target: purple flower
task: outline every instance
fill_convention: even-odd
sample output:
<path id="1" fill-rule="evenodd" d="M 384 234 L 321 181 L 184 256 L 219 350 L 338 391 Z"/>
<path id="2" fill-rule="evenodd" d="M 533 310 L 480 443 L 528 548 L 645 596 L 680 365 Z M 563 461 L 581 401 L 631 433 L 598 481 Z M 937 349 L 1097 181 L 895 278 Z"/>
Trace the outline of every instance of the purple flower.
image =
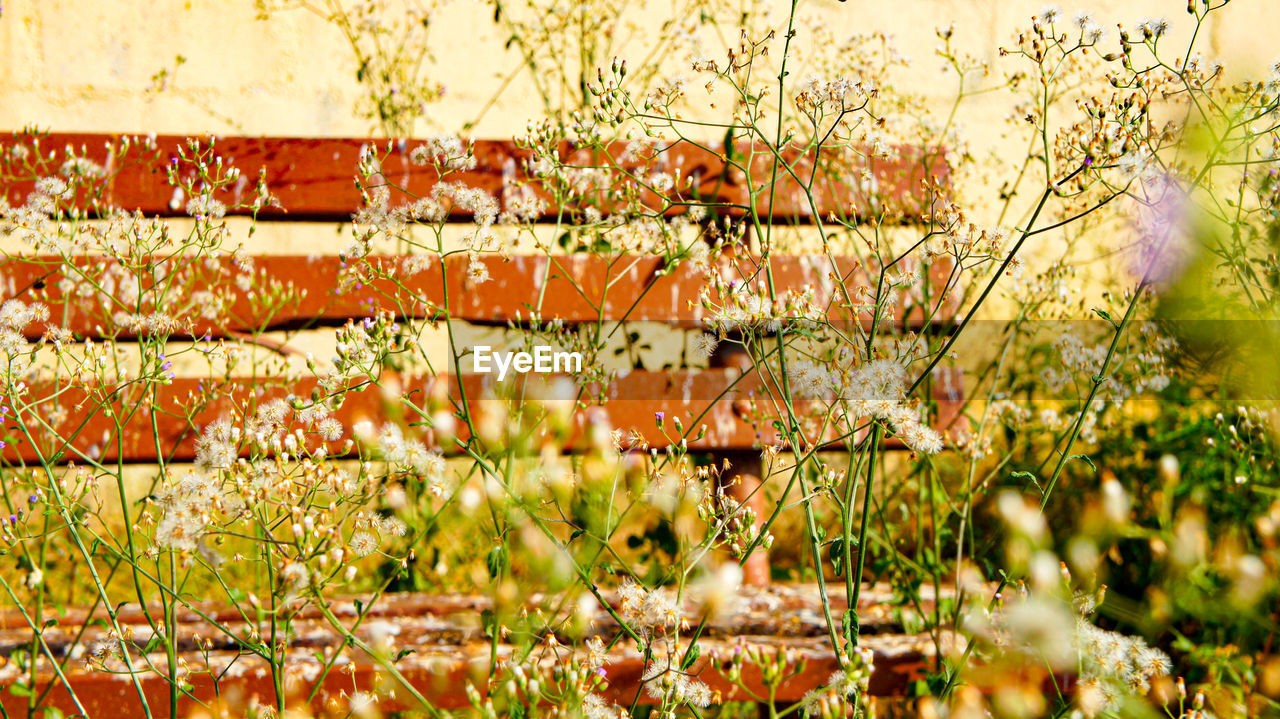
<path id="1" fill-rule="evenodd" d="M 655 419 L 658 425 L 660 425 L 664 422 L 665 416 L 664 412 L 659 411 L 655 413 Z"/>
<path id="2" fill-rule="evenodd" d="M 1138 209 L 1135 222 L 1139 237 L 1137 256 L 1132 261 L 1131 271 L 1136 275 L 1156 283 L 1166 283 L 1178 280 L 1190 263 L 1195 250 L 1193 236 L 1193 219 L 1185 193 L 1173 177 L 1162 176 L 1144 185 L 1146 196 Z"/>

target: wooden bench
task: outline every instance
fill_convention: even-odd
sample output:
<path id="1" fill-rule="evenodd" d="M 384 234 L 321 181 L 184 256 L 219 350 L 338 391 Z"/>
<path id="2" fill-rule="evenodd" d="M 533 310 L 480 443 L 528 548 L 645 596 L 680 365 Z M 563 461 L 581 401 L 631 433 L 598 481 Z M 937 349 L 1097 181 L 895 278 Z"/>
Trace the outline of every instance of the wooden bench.
<path id="1" fill-rule="evenodd" d="M 346 325 L 385 310 L 400 318 L 502 326 L 526 323 L 532 314 L 569 325 L 645 321 L 694 330 L 707 322 L 699 298 L 705 278 L 686 264 L 671 266 L 664 257 L 551 254 L 481 258 L 491 280 L 475 286 L 466 282 L 466 256 L 453 256 L 401 273 L 408 257 L 377 254 L 355 262 L 332 254 L 228 256 L 215 263 L 141 257 L 126 275 L 148 265 L 177 273 L 190 293 L 216 291 L 224 300 L 215 313 L 195 303 L 166 330 L 171 338 L 240 339 L 261 331 L 297 331 Z M 0 140 L 0 196 L 15 208 L 35 186 L 13 176 L 12 147 L 24 144 L 40 175 L 57 173 L 71 148 L 104 172 L 75 202 L 97 216 L 117 207 L 157 217 L 186 217 L 186 204 L 170 181 L 192 176 L 195 160 L 239 168 L 241 179 L 216 192 L 230 216 L 251 215 L 264 222 L 348 222 L 365 200 L 352 177 L 371 147 L 382 156 L 381 174 L 400 188 L 425 197 L 438 180 L 434 169 L 409 160 L 419 141 L 221 137 L 197 153 L 184 138 L 57 134 L 37 139 L 23 134 Z M 144 402 L 128 383 L 86 384 L 74 377 L 33 379 L 24 401 L 64 408 L 51 422 L 57 431 L 4 447 L 7 464 L 188 462 L 195 459 L 199 430 L 237 407 L 320 391 L 312 377 L 281 382 L 247 375 L 223 380 L 176 377 Z M 591 423 L 606 422 L 652 448 L 672 443 L 672 426 L 660 426 L 654 415 L 684 419 L 688 449 L 731 461 L 735 495 L 767 516 L 760 478 L 760 448 L 778 441 L 744 403 L 751 393 L 768 392 L 767 381 L 743 371 L 743 357 L 719 350 L 707 368 L 635 369 L 602 387 L 609 400 L 576 412 L 565 450 L 589 447 Z M 798 701 L 838 666 L 811 586 L 770 584 L 769 562 L 762 549 L 747 562 L 745 603 L 735 616 L 708 624 L 702 658 L 690 668 L 725 701 L 758 699 L 737 691 L 724 674 L 736 646 L 781 650 L 804 666 L 773 695 L 774 701 Z M 483 689 L 491 657 L 511 652 L 502 642 L 495 651 L 477 625 L 488 599 L 464 596 L 395 595 L 379 599 L 371 621 L 357 632 L 367 641 L 394 623 L 398 644 L 413 651 L 398 667 L 403 677 L 437 708 L 467 707 L 466 678 Z M 723 203 L 731 221 L 813 224 L 809 205 L 790 178 L 778 182 L 772 206 L 757 199 L 754 216 L 748 186 L 766 184 L 773 158 L 738 149 L 750 178 L 719 152 L 686 142 L 656 150 L 613 147 L 607 157 L 563 145 L 560 155 L 570 164 L 609 164 L 636 174 L 654 169 L 693 180 L 665 210 L 669 216 L 687 211 L 690 202 Z M 102 272 L 103 257 L 20 254 L 0 263 L 0 297 L 46 303 L 52 319 L 25 327 L 27 338 L 42 338 L 50 328 L 65 328 L 78 339 L 126 341 L 136 336 L 128 318 L 75 296 L 74 280 L 87 269 Z M 834 183 L 819 183 L 815 195 L 824 212 L 875 206 L 879 222 L 921 223 L 929 216 L 933 184 L 945 181 L 946 167 L 936 158 L 903 150 L 895 161 L 857 159 L 847 172 L 866 170 L 874 196 Z M 209 618 L 235 623 L 240 617 L 215 604 L 191 606 L 177 618 L 179 651 L 187 664 L 213 667 L 176 696 L 184 712 L 230 690 L 270 698 L 276 690 L 262 666 L 225 636 L 212 645 Z M 81 662 L 66 661 L 61 679 L 46 659 L 39 668 L 45 706 L 97 716 L 138 716 L 143 693 L 156 716 L 167 713 L 173 696 L 164 673 L 132 678 L 87 670 Z M 872 694 L 901 694 L 939 646 L 922 635 L 905 634 L 884 586 L 860 593 L 861 630 L 877 657 Z M 294 640 L 299 662 L 289 690 L 320 708 L 354 686 L 370 691 L 388 668 L 371 660 L 336 677 L 307 654 L 343 643 L 318 617 L 306 615 Z M 816 288 L 817 302 L 868 287 L 868 268 L 857 258 L 836 258 L 837 279 L 828 258 L 776 255 L 768 259 L 776 288 Z M 450 179 L 501 197 L 515 184 L 539 187 L 524 165 L 530 151 L 505 141 L 476 141 L 476 166 Z M 903 298 L 889 320 L 901 330 L 946 329 L 955 308 L 936 300 L 951 278 L 949 267 L 936 262 L 921 293 Z M 102 607 L 66 610 L 42 632 L 47 654 L 66 659 L 105 635 Z M 608 653 L 606 696 L 625 705 L 638 696 L 645 659 L 621 642 Z M 393 378 L 405 397 L 482 394 L 484 377 L 408 374 Z M 372 386 L 352 392 L 334 415 L 346 428 L 361 420 L 388 422 L 397 416 L 384 391 Z M 16 607 L 0 605 L 0 657 L 33 644 L 30 620 Z M 956 421 L 962 403 L 956 375 L 939 372 L 933 386 L 936 428 L 944 431 Z M 136 605 L 124 601 L 113 620 L 129 628 L 139 649 L 154 631 Z M 761 262 L 748 247 L 712 260 L 754 282 Z M 579 209 L 547 206 L 536 220 L 564 226 L 580 218 Z M 27 711 L 28 699 L 5 690 L 1 703 L 12 716 Z M 592 632 L 607 639 L 618 631 L 610 616 L 601 610 Z M 447 453 L 459 453 L 471 438 L 464 431 L 437 443 Z M 289 288 L 268 308 L 253 296 L 269 286 Z M 12 663 L 0 667 L 0 685 L 23 681 Z M 260 179 L 273 201 L 250 209 Z M 414 704 L 403 691 L 382 709 Z M 340 616 L 359 598 L 334 599 Z M 785 158 L 803 169 L 805 154 L 795 150 Z M 453 207 L 448 219 L 465 222 L 469 214 Z M 644 189 L 644 200 L 661 206 L 664 198 Z M 764 686 L 758 673 L 744 680 L 760 692 Z M 833 590 L 832 609 L 842 608 L 843 593 Z M 849 322 L 833 310 L 830 321 Z"/>

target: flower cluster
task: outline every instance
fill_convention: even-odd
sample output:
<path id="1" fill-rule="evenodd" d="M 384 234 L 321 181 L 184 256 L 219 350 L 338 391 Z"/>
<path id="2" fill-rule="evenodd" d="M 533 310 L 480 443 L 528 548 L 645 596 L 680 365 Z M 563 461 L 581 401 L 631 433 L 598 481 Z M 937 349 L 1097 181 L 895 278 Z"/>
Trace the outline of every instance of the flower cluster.
<path id="1" fill-rule="evenodd" d="M 416 164 L 423 165 L 430 162 L 445 171 L 473 170 L 477 165 L 474 149 L 474 142 L 470 141 L 465 144 L 457 135 L 445 134 L 437 134 L 427 138 L 425 143 L 414 148 L 410 153 L 411 160 Z"/>
<path id="2" fill-rule="evenodd" d="M 851 709 L 856 709 L 853 716 L 867 716 L 869 701 L 868 691 L 871 677 L 874 672 L 874 653 L 866 648 L 860 648 L 846 660 L 846 667 L 831 674 L 824 686 L 807 693 L 801 703 L 801 710 L 807 716 L 828 719 L 849 716 Z"/>
<path id="3" fill-rule="evenodd" d="M 795 99 L 795 103 L 800 110 L 808 115 L 816 117 L 828 112 L 841 114 L 865 107 L 868 100 L 878 94 L 875 86 L 866 86 L 863 82 L 844 78 L 829 80 L 817 77 L 809 77 L 803 84 Z"/>
<path id="4" fill-rule="evenodd" d="M 687 622 L 682 616 L 678 600 L 670 591 L 662 588 L 647 590 L 628 576 L 618 588 L 619 606 L 619 614 L 633 629 L 639 632 L 663 631 L 683 628 Z"/>
<path id="5" fill-rule="evenodd" d="M 60 177 L 50 176 L 37 179 L 33 191 L 28 195 L 24 204 L 18 207 L 11 207 L 6 199 L 0 198 L 0 233 L 17 235 L 35 252 L 71 253 L 83 248 L 83 238 L 80 234 L 66 231 L 67 227 L 58 221 L 64 218 L 70 201 L 74 198 L 75 186 Z"/>
<path id="6" fill-rule="evenodd" d="M 1100 600 L 1090 598 L 1079 608 L 1080 614 L 1076 620 L 1076 646 L 1082 659 L 1082 668 L 1080 676 L 1080 703 L 1090 717 L 1118 709 L 1121 697 L 1133 693 L 1144 695 L 1150 690 L 1152 679 L 1169 676 L 1172 666 L 1170 658 L 1163 652 L 1148 645 L 1141 637 L 1129 636 L 1099 628 L 1087 619 Z"/>
<path id="7" fill-rule="evenodd" d="M 428 448 L 422 441 L 405 437 L 400 427 L 393 424 L 387 424 L 376 431 L 368 421 L 355 424 L 352 432 L 361 440 L 376 447 L 378 456 L 387 463 L 390 473 L 408 473 L 423 480 L 432 494 L 439 497 L 442 493 L 447 467 L 446 461 L 439 450 Z"/>
<path id="8" fill-rule="evenodd" d="M 184 474 L 180 479 L 165 486 L 156 496 L 163 509 L 163 515 L 156 527 L 155 534 L 156 542 L 161 546 L 180 551 L 192 552 L 197 549 L 199 541 L 214 524 L 214 515 L 228 508 L 222 501 L 221 483 L 218 479 L 200 471 L 191 471 Z"/>
<path id="9" fill-rule="evenodd" d="M 922 421 L 918 412 L 906 403 L 907 371 L 901 364 L 889 359 L 868 361 L 852 373 L 844 398 L 847 409 L 851 415 L 859 417 L 873 417 L 887 423 L 901 440 L 914 451 L 924 454 L 936 454 L 943 449 L 942 435 Z"/>
<path id="10" fill-rule="evenodd" d="M 12 374 L 16 369 L 19 373 L 30 364 L 34 347 L 28 342 L 23 333 L 26 328 L 33 324 L 46 322 L 49 317 L 48 307 L 40 303 L 26 303 L 12 298 L 0 305 L 0 352 L 5 358 L 6 372 Z"/>

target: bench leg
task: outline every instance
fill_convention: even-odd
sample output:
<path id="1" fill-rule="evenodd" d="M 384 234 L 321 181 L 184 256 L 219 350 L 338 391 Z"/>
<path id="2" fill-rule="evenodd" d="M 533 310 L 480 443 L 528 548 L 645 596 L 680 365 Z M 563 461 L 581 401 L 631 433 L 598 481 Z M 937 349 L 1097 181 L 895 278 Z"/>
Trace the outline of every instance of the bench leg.
<path id="1" fill-rule="evenodd" d="M 756 453 L 733 452 L 717 456 L 717 460 L 728 459 L 731 465 L 729 470 L 721 477 L 721 481 L 729 485 L 725 488 L 730 497 L 750 508 L 755 513 L 754 529 L 761 530 L 768 516 L 761 478 L 762 470 L 760 455 Z M 745 585 L 757 587 L 769 586 L 771 579 L 771 571 L 767 549 L 763 546 L 757 546 L 743 566 L 743 581 Z"/>
<path id="2" fill-rule="evenodd" d="M 730 483 L 726 488 L 731 497 L 751 508 L 755 514 L 754 528 L 760 530 L 767 518 L 765 495 L 761 488 L 763 473 L 761 453 L 736 451 L 717 454 L 714 459 L 718 462 L 727 458 L 731 465 L 729 471 L 721 477 L 721 481 Z M 745 585 L 759 587 L 768 586 L 771 578 L 767 549 L 759 545 L 752 553 L 743 567 L 743 580 Z M 723 342 L 709 360 L 712 367 L 734 367 L 747 372 L 752 366 L 751 356 L 740 346 Z"/>

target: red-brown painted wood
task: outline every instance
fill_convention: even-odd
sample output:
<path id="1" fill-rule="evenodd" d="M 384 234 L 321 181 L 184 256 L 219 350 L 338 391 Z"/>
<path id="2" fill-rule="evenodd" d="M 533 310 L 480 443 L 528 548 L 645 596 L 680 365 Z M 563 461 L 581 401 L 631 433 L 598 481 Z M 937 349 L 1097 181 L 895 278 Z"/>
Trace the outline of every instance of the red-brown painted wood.
<path id="1" fill-rule="evenodd" d="M 0 260 L 0 298 L 42 302 L 50 306 L 50 323 L 26 328 L 29 338 L 41 337 L 47 326 L 65 327 L 80 337 L 131 337 L 117 313 L 152 313 L 162 289 L 164 305 L 178 322 L 177 336 L 221 338 L 259 331 L 344 324 L 385 310 L 401 318 L 435 318 L 501 324 L 529 319 L 535 310 L 543 320 L 558 319 L 567 324 L 607 321 L 654 321 L 682 327 L 704 327 L 714 314 L 700 302 L 700 292 L 709 284 L 706 273 L 687 260 L 671 267 L 664 257 L 646 255 L 596 256 L 591 255 L 482 257 L 491 279 L 478 285 L 468 280 L 466 254 L 432 260 L 420 270 L 421 257 L 376 255 L 348 262 L 334 256 L 260 255 L 244 261 L 225 256 L 218 260 L 144 257 L 129 263 L 89 255 L 72 257 L 13 257 Z M 871 284 L 867 270 L 856 257 L 776 256 L 767 262 L 777 297 L 812 289 L 814 307 L 826 308 L 826 319 L 838 326 L 870 325 L 869 315 L 852 316 L 846 308 L 864 300 Z M 949 263 L 933 264 L 925 281 L 899 295 L 886 320 L 914 327 L 951 319 L 955 305 L 936 301 L 948 281 Z M 768 297 L 766 263 L 754 256 L 717 260 L 720 276 L 739 284 L 735 291 Z M 141 307 L 120 305 L 121 292 L 102 292 L 97 287 L 116 287 L 128 282 L 142 298 Z M 727 297 L 710 287 L 711 307 L 727 305 Z M 282 291 L 278 302 L 265 299 L 273 287 Z M 211 305 L 205 293 L 213 293 L 224 306 Z"/>
<path id="2" fill-rule="evenodd" d="M 121 459 L 126 462 L 189 461 L 196 457 L 196 440 L 203 427 L 225 418 L 239 426 L 255 408 L 271 400 L 295 398 L 306 403 L 319 388 L 314 378 L 294 380 L 237 377 L 213 386 L 207 379 L 178 378 L 166 384 L 136 382 L 88 387 L 70 382 L 35 382 L 21 398 L 0 397 L 11 410 L 9 425 L 19 422 L 34 434 L 34 444 L 15 431 L 0 456 L 9 462 L 31 463 Z M 572 413 L 567 424 L 555 422 L 553 413 L 519 438 L 502 437 L 496 446 L 530 454 L 538 454 L 545 442 L 577 452 L 611 440 L 595 429 L 618 429 L 626 436 L 625 447 L 664 447 L 685 440 L 694 451 L 744 451 L 782 442 L 770 423 L 780 412 L 758 375 L 712 370 L 633 371 L 602 386 L 592 384 L 582 396 L 588 407 Z M 494 375 L 462 374 L 462 382 L 446 377 L 402 377 L 386 374 L 381 386 L 356 384 L 334 415 L 350 433 L 352 425 L 366 420 L 378 427 L 387 422 L 414 423 L 418 415 L 412 407 L 452 412 L 451 402 L 465 399 L 474 416 L 493 411 L 507 418 L 513 407 L 507 400 L 491 399 Z M 961 405 L 957 373 L 942 370 L 934 387 L 939 412 L 935 426 L 944 431 L 957 421 Z M 815 443 L 828 444 L 850 428 L 832 425 L 823 437 L 815 432 L 829 410 L 807 399 L 793 403 L 798 417 L 807 424 L 807 437 Z M 460 422 L 455 439 L 438 435 L 420 422 L 414 430 L 430 445 L 456 455 L 472 437 Z M 541 387 L 508 381 L 503 391 L 523 391 L 527 397 L 557 397 L 553 375 Z M 344 438 L 325 443 L 309 428 L 294 424 L 308 433 L 308 446 L 313 450 L 323 445 L 330 456 L 351 453 Z M 53 437 L 40 429 L 45 422 L 57 430 Z M 683 434 L 675 428 L 676 418 L 684 424 Z M 902 446 L 892 438 L 887 446 Z"/>
<path id="3" fill-rule="evenodd" d="M 594 192 L 593 202 L 607 213 L 625 206 L 627 200 L 612 193 L 637 180 L 647 183 L 654 172 L 695 178 L 692 187 L 681 183 L 661 196 L 649 189 L 638 189 L 638 199 L 650 212 L 687 213 L 690 203 L 730 204 L 729 215 L 746 216 L 754 193 L 756 215 L 786 222 L 811 222 L 813 209 L 797 178 L 813 185 L 814 200 L 821 215 L 866 216 L 869 209 L 892 222 L 917 219 L 928 213 L 930 193 L 920 191 L 924 182 L 946 182 L 948 168 L 940 152 L 897 146 L 891 158 L 871 158 L 855 150 L 825 146 L 817 159 L 820 169 L 815 177 L 813 149 L 786 148 L 775 188 L 768 185 L 776 157 L 761 145 L 739 144 L 730 159 L 717 147 L 706 148 L 684 141 L 657 145 L 612 143 L 607 153 L 560 144 L 559 155 L 569 166 L 612 169 L 607 185 Z M 434 165 L 416 165 L 409 156 L 424 141 L 411 139 L 247 137 L 200 137 L 200 155 L 219 177 L 232 165 L 240 170 L 240 179 L 213 195 L 234 215 L 250 215 L 259 175 L 280 205 L 260 209 L 258 218 L 347 222 L 364 202 L 355 180 L 362 152 L 373 152 L 381 161 L 381 174 L 373 176 L 372 184 L 392 184 L 392 208 L 429 194 L 440 178 Z M 187 136 L 134 136 L 122 134 L 53 133 L 41 136 L 16 133 L 0 138 L 0 184 L 10 205 L 22 204 L 37 177 L 57 174 L 70 156 L 86 157 L 106 171 L 82 196 L 98 215 L 116 208 L 158 216 L 186 215 L 187 194 L 176 196 L 169 177 L 194 183 L 200 176 Z M 526 164 L 532 153 L 508 140 L 475 140 L 476 168 L 450 174 L 446 179 L 488 191 L 509 207 L 523 185 L 545 200 L 551 197 L 543 180 L 529 173 Z M 538 219 L 557 220 L 561 209 L 550 202 Z M 19 145 L 29 149 L 18 162 L 10 148 Z M 467 219 L 471 214 L 455 208 L 453 219 Z"/>
<path id="4" fill-rule="evenodd" d="M 165 299 L 179 321 L 178 336 L 232 337 L 257 331 L 340 324 L 384 310 L 405 317 L 496 323 L 526 320 L 535 307 L 542 318 L 574 323 L 639 319 L 697 328 L 707 319 L 698 299 L 706 279 L 686 264 L 668 271 L 662 257 L 484 258 L 492 281 L 478 286 L 464 281 L 466 257 L 454 257 L 409 274 L 401 257 L 379 257 L 348 263 L 334 257 L 251 257 L 251 266 L 224 259 L 187 265 L 140 257 L 120 274 L 153 287 L 156 272 L 172 272 L 177 294 Z M 642 213 L 676 215 L 699 203 L 728 204 L 730 217 L 755 213 L 776 222 L 808 223 L 814 212 L 905 223 L 923 220 L 930 213 L 931 185 L 948 181 L 941 153 L 898 147 L 896 160 L 869 160 L 856 152 L 824 149 L 811 203 L 791 173 L 809 179 L 813 155 L 792 147 L 783 151 L 780 179 L 771 187 L 775 158 L 759 146 L 736 145 L 732 161 L 719 150 L 679 143 L 659 148 L 612 146 L 603 154 L 562 145 L 559 154 L 573 167 L 610 169 L 610 184 L 565 207 L 565 217 L 549 209 L 534 219 L 578 222 L 587 204 L 612 213 L 633 199 Z M 184 378 L 155 387 L 139 382 L 90 387 L 36 381 L 21 398 L 0 397 L 29 421 L 36 412 L 57 436 L 13 441 L 2 454 L 8 462 L 64 462 L 86 456 L 135 462 L 192 460 L 199 428 L 225 417 L 241 422 L 245 412 L 272 398 L 310 397 L 317 383 L 236 377 L 219 385 Z M 242 178 L 213 194 L 234 215 L 249 215 L 259 176 L 277 202 L 256 213 L 266 220 L 349 221 L 365 202 L 355 180 L 362 151 L 372 147 L 382 163 L 370 182 L 389 185 L 392 208 L 432 192 L 440 180 L 435 169 L 409 161 L 420 140 L 394 140 L 223 137 L 201 151 L 216 177 L 234 164 Z M 681 418 L 691 450 L 743 453 L 773 442 L 767 387 L 751 375 L 727 395 L 738 374 L 724 369 L 629 373 L 603 389 L 609 401 L 572 413 L 563 427 L 546 420 L 516 449 L 534 453 L 547 441 L 578 451 L 604 440 L 591 429 L 607 425 L 631 434 L 626 443 L 662 447 L 681 439 L 673 420 Z M 103 133 L 0 137 L 0 197 L 15 207 L 25 202 L 37 178 L 57 174 L 71 155 L 86 157 L 104 169 L 102 176 L 82 183 L 76 203 L 99 217 L 117 208 L 165 217 L 185 215 L 189 193 L 175 193 L 175 185 L 194 181 L 199 171 L 182 137 L 133 138 Z M 483 598 L 388 597 L 377 615 L 394 620 L 412 654 L 398 665 L 405 677 L 437 707 L 463 708 L 468 678 L 482 687 L 490 674 L 488 642 L 475 634 L 473 616 L 455 626 L 449 621 L 484 609 Z M 710 624 L 701 657 L 690 669 L 727 701 L 751 698 L 733 689 L 721 671 L 723 659 L 741 645 L 787 651 L 806 660 L 804 672 L 783 686 L 775 699 L 793 702 L 824 681 L 837 664 L 822 627 L 816 625 L 812 588 L 775 586 L 765 611 Z M 59 261 L 28 257 L 0 262 L 0 297 L 49 303 L 52 327 L 66 327 L 81 337 L 129 338 L 112 317 L 121 309 L 75 298 L 61 282 L 103 269 L 101 258 L 78 257 L 67 267 Z M 510 411 L 500 400 L 480 399 L 484 377 L 387 377 L 383 386 L 355 390 L 334 414 L 342 423 L 404 421 L 401 398 L 442 409 L 465 390 L 473 410 Z M 872 694 L 900 694 L 921 670 L 933 647 L 921 637 L 897 634 L 884 598 L 868 590 L 861 608 L 866 644 L 877 652 Z M 530 153 L 509 141 L 476 141 L 476 167 L 448 178 L 493 194 L 507 210 L 525 188 L 547 200 L 548 187 L 525 168 Z M 851 258 L 774 257 L 770 266 L 777 291 L 814 286 L 819 306 L 841 306 L 831 299 L 866 291 L 868 273 Z M 68 675 L 90 717 L 139 717 L 142 703 L 129 679 L 91 671 L 73 662 Z M 192 691 L 179 697 L 179 715 L 227 692 L 272 703 L 275 690 L 269 676 L 251 662 L 216 687 L 208 675 L 192 675 Z M 628 704 L 640 687 L 644 661 L 626 645 L 609 654 L 607 698 Z M 374 690 L 380 671 L 365 658 L 349 673 L 331 673 L 312 706 L 323 710 L 343 692 Z M 896 306 L 891 320 L 913 328 L 950 318 L 955 308 Z M 958 381 L 936 383 L 940 430 L 957 421 Z M 168 715 L 169 686 L 161 675 L 138 677 L 152 711 Z M 644 181 L 659 172 L 695 179 L 663 194 L 628 186 L 627 174 Z M 0 605 L 0 643 L 14 646 L 30 639 L 15 613 Z M 213 635 L 194 612 L 180 612 L 179 640 Z M 299 616 L 311 643 L 336 643 L 314 612 Z M 43 634 L 52 643 L 88 616 L 73 610 Z M 270 310 L 253 301 L 275 282 L 294 292 Z M 77 711 L 64 687 L 53 688 L 46 703 L 72 715 Z M 305 670 L 289 686 L 296 704 L 316 679 Z M 10 715 L 25 714 L 26 700 L 4 691 L 0 698 Z M 239 655 L 231 646 L 211 652 L 213 666 L 224 667 Z M 457 454 L 460 444 L 426 430 L 422 439 Z M 936 264 L 926 282 L 935 297 L 949 270 Z M 759 278 L 753 259 L 738 258 L 737 277 Z M 141 610 L 125 608 L 119 618 L 143 632 Z M 224 623 L 237 619 L 230 607 L 203 607 Z M 810 421 L 827 412 L 802 401 L 796 411 Z M 224 295 L 226 306 L 214 311 L 199 290 Z M 826 320 L 847 325 L 863 321 L 832 309 Z M 745 682 L 757 692 L 762 688 L 759 671 L 749 670 Z M 412 706 L 403 691 L 381 709 Z M 199 672 L 204 658 L 184 649 L 183 658 Z M 331 454 L 348 452 L 345 437 L 327 444 Z M 42 687 L 55 681 L 47 661 L 39 673 Z M 471 220 L 471 214 L 453 207 L 450 220 Z M 39 337 L 48 327 L 30 327 L 29 337 Z M 23 160 L 11 148 L 30 147 Z M 799 592 L 778 602 L 777 592 Z M 612 626 L 601 616 L 598 631 Z"/>
<path id="5" fill-rule="evenodd" d="M 739 648 L 764 649 L 771 655 L 782 650 L 793 662 L 792 671 L 803 661 L 803 668 L 781 685 L 775 694 L 776 702 L 800 702 L 811 690 L 823 685 L 839 666 L 826 638 L 743 637 L 735 640 L 709 639 L 700 643 L 703 653 L 687 672 L 712 689 L 717 702 L 750 701 L 766 694 L 761 670 L 753 665 L 743 669 L 742 680 L 751 694 L 738 688 L 726 675 L 728 657 Z M 194 672 L 186 677 L 191 688 L 179 693 L 177 716 L 186 716 L 221 699 L 231 711 L 244 711 L 250 703 L 273 705 L 275 693 L 271 675 L 262 660 L 233 652 L 211 652 L 206 666 L 204 655 L 183 657 Z M 486 641 L 463 646 L 430 644 L 400 662 L 397 671 L 436 709 L 463 709 L 470 706 L 464 689 L 469 685 L 484 687 L 488 675 L 490 650 Z M 287 707 L 303 707 L 316 682 L 322 686 L 310 705 L 314 711 L 335 710 L 334 716 L 346 716 L 347 701 L 353 691 L 376 693 L 378 688 L 398 692 L 377 702 L 382 712 L 422 708 L 382 667 L 369 660 L 359 660 L 348 669 L 337 668 L 319 681 L 320 663 L 308 662 L 287 673 Z M 871 636 L 863 643 L 875 653 L 875 668 L 870 681 L 870 696 L 899 696 L 926 671 L 929 658 L 927 639 L 908 635 Z M 88 671 L 76 666 L 67 672 L 69 682 L 90 719 L 134 719 L 143 715 L 143 703 L 128 675 Z M 633 648 L 609 651 L 604 668 L 609 683 L 599 692 L 607 701 L 627 707 L 639 692 L 639 705 L 656 703 L 642 688 L 646 662 Z M 165 676 L 148 672 L 137 677 L 148 705 L 155 716 L 169 716 L 169 682 Z M 66 686 L 47 673 L 38 679 L 38 693 L 53 683 L 43 705 L 58 708 L 68 717 L 82 717 Z M 6 692 L 0 698 L 10 716 L 25 716 L 26 700 Z M 230 666 L 236 667 L 216 684 L 212 676 Z M 512 652 L 505 646 L 499 649 L 498 660 L 506 660 Z M 165 660 L 162 655 L 151 658 L 162 668 Z"/>
<path id="6" fill-rule="evenodd" d="M 483 596 L 402 594 L 381 597 L 354 633 L 361 641 L 372 644 L 394 623 L 393 649 L 410 651 L 395 667 L 435 708 L 454 709 L 468 706 L 465 688 L 469 682 L 485 695 L 491 670 L 489 641 L 480 630 L 480 613 L 493 605 Z M 740 589 L 737 607 L 710 619 L 700 641 L 701 657 L 689 671 L 717 693 L 720 701 L 748 701 L 752 698 L 727 679 L 728 660 L 736 650 L 763 650 L 767 656 L 785 650 L 794 669 L 802 659 L 805 667 L 778 689 L 777 701 L 796 701 L 825 682 L 838 665 L 827 636 L 815 584 Z M 215 698 L 215 686 L 208 669 L 218 674 L 233 666 L 216 688 L 224 699 L 274 704 L 275 688 L 262 660 L 241 651 L 235 637 L 248 636 L 253 627 L 227 607 L 206 601 L 178 611 L 175 638 L 179 655 L 190 671 L 191 692 L 179 695 L 180 716 Z M 292 617 L 294 641 L 284 682 L 291 706 L 301 705 L 317 682 L 322 685 L 311 707 L 322 710 L 341 700 L 342 691 L 396 688 L 396 681 L 372 659 L 357 651 L 352 671 L 333 671 L 321 682 L 314 653 L 339 646 L 344 639 L 315 607 L 305 606 Z M 895 618 L 890 587 L 868 584 L 859 595 L 861 644 L 874 652 L 876 662 L 869 689 L 874 696 L 898 696 L 921 674 L 935 649 L 927 638 L 903 634 Z M 95 671 L 74 659 L 63 670 L 87 714 L 95 719 L 141 716 L 143 703 L 129 676 Z M 643 690 L 644 661 L 632 641 L 624 640 L 607 653 L 604 667 L 608 684 L 599 692 L 610 701 L 626 705 L 639 693 L 641 703 L 653 702 Z M 90 614 L 73 607 L 41 633 L 49 652 L 61 658 L 73 649 L 77 635 L 82 650 L 107 635 L 103 622 L 83 627 Z M 158 716 L 168 715 L 169 685 L 163 674 L 167 661 L 161 651 L 147 657 L 161 671 L 137 674 L 149 707 Z M 131 654 L 136 665 L 143 663 L 140 651 L 153 631 L 137 604 L 125 604 L 116 621 L 135 644 Z M 74 716 L 78 708 L 45 657 L 39 661 L 38 685 L 54 685 L 44 703 Z M 15 611 L 0 612 L 0 653 L 30 644 L 30 631 Z M 601 608 L 585 624 L 589 634 L 607 641 L 618 631 L 618 624 Z M 327 605 L 344 627 L 355 623 L 353 598 L 336 598 Z M 415 709 L 415 703 L 401 687 L 394 698 L 378 702 L 382 710 Z M 742 682 L 757 695 L 765 688 L 759 668 L 747 667 Z M 11 716 L 25 714 L 26 701 L 5 691 L 0 699 Z M 556 621 L 546 625 L 558 638 L 558 652 L 582 652 L 582 645 L 555 631 Z M 556 598 L 533 594 L 524 605 L 548 608 L 558 616 Z M 832 587 L 829 604 L 838 617 L 847 605 L 840 588 Z M 498 646 L 499 663 L 512 655 L 516 648 L 504 642 Z M 214 643 L 207 655 L 196 650 L 196 635 Z M 601 596 L 616 607 L 617 595 L 606 589 Z M 696 604 L 688 603 L 685 612 L 697 617 Z M 217 622 L 216 626 L 198 615 L 197 610 Z M 926 595 L 923 607 L 926 612 L 933 603 Z M 107 619 L 101 608 L 92 616 Z"/>

